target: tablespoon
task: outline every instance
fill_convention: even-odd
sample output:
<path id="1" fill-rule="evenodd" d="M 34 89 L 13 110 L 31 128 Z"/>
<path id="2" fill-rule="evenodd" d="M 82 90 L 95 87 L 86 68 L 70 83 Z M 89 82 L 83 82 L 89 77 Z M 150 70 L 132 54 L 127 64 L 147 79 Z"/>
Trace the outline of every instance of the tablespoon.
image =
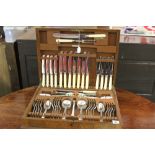
<path id="1" fill-rule="evenodd" d="M 84 108 L 85 110 L 87 106 L 87 102 L 84 100 L 78 100 L 77 103 L 78 108 L 80 109 L 80 113 L 79 118 L 80 121 L 83 120 L 82 111 Z"/>
<path id="2" fill-rule="evenodd" d="M 105 104 L 101 102 L 99 104 L 98 102 L 97 109 L 99 113 L 100 111 L 100 122 L 103 122 L 103 118 L 102 114 L 105 110 Z"/>
<path id="3" fill-rule="evenodd" d="M 63 99 L 62 106 L 64 109 L 64 111 L 62 119 L 66 119 L 66 113 L 67 109 L 71 108 L 71 102 L 72 104 L 71 100 L 65 99 L 64 101 Z"/>
<path id="4" fill-rule="evenodd" d="M 47 110 L 49 110 L 52 104 L 48 99 L 44 104 L 44 108 L 45 110 L 42 116 L 42 118 L 45 118 L 45 113 L 46 115 Z"/>

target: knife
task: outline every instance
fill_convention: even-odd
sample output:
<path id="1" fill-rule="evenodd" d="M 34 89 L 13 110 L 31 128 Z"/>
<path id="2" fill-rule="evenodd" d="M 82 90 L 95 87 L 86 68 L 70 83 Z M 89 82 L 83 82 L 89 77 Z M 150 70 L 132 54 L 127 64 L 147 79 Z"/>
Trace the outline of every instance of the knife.
<path id="1" fill-rule="evenodd" d="M 46 58 L 47 58 L 46 61 L 46 87 L 49 87 L 49 55 L 47 55 Z"/>
<path id="2" fill-rule="evenodd" d="M 69 56 L 68 63 L 68 88 L 71 88 L 71 76 L 72 68 L 71 70 L 72 66 L 72 56 Z M 72 54 L 72 51 L 69 53 Z"/>
<path id="3" fill-rule="evenodd" d="M 75 88 L 76 82 L 76 58 L 73 58 L 73 88 Z"/>
<path id="4" fill-rule="evenodd" d="M 49 67 L 50 65 L 50 86 L 53 87 L 53 81 L 54 83 L 53 78 L 53 55 L 51 55 L 50 58 Z"/>
<path id="5" fill-rule="evenodd" d="M 82 77 L 81 84 L 81 88 L 84 89 L 85 76 L 85 61 L 83 57 L 82 64 Z"/>
<path id="6" fill-rule="evenodd" d="M 77 64 L 77 74 L 78 72 L 77 79 L 77 88 L 80 88 L 80 80 L 81 76 L 80 78 L 81 72 L 81 59 L 82 58 L 78 57 Z"/>
<path id="7" fill-rule="evenodd" d="M 104 87 L 105 91 L 107 89 L 108 79 L 108 75 L 109 63 L 107 61 L 106 65 L 105 76 Z"/>
<path id="8" fill-rule="evenodd" d="M 110 67 L 110 71 L 109 84 L 108 86 L 109 90 L 112 90 L 112 80 L 113 68 L 113 64 L 111 63 Z"/>
<path id="9" fill-rule="evenodd" d="M 86 67 L 85 65 L 86 71 L 86 84 L 85 88 L 88 89 L 89 85 L 89 76 L 88 63 L 88 56 L 86 59 L 86 65 L 85 63 Z"/>
<path id="10" fill-rule="evenodd" d="M 102 62 L 101 65 L 101 78 L 100 85 L 100 89 L 103 89 L 104 77 L 104 72 L 105 66 L 105 62 Z"/>
<path id="11" fill-rule="evenodd" d="M 45 85 L 45 55 L 43 55 L 42 58 L 42 87 L 46 86 Z"/>
<path id="12" fill-rule="evenodd" d="M 57 66 L 58 68 L 57 63 L 58 59 L 56 54 L 54 57 L 54 87 L 57 87 Z"/>
<path id="13" fill-rule="evenodd" d="M 97 70 L 96 68 L 97 72 L 96 83 L 96 89 L 100 88 L 99 87 L 100 72 L 101 62 L 98 62 L 97 65 Z"/>
<path id="14" fill-rule="evenodd" d="M 64 80 L 64 88 L 68 87 L 67 86 L 67 56 L 64 55 L 63 58 L 63 66 Z M 67 54 L 67 52 L 64 52 L 64 54 Z"/>
<path id="15" fill-rule="evenodd" d="M 62 88 L 62 73 L 63 69 L 62 71 L 63 60 L 63 56 L 61 55 L 59 55 L 59 87 Z M 63 52 L 60 52 L 60 54 L 63 54 Z"/>

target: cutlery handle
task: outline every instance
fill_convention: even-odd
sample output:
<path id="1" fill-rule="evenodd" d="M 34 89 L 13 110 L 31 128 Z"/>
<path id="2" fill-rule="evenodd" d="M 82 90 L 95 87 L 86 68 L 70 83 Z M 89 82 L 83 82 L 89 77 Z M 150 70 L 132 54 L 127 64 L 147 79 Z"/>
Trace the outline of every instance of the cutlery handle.
<path id="1" fill-rule="evenodd" d="M 50 86 L 53 87 L 53 74 L 50 74 Z"/>
<path id="2" fill-rule="evenodd" d="M 64 111 L 62 119 L 66 119 L 66 114 L 67 108 L 65 108 Z"/>
<path id="3" fill-rule="evenodd" d="M 104 88 L 106 91 L 107 87 L 108 79 L 108 75 L 105 75 L 105 77 Z"/>
<path id="4" fill-rule="evenodd" d="M 64 88 L 68 87 L 67 86 L 67 80 L 66 73 L 64 73 Z"/>
<path id="5" fill-rule="evenodd" d="M 45 87 L 45 74 L 42 74 L 42 87 Z"/>
<path id="6" fill-rule="evenodd" d="M 112 75 L 110 75 L 109 84 L 109 90 L 112 90 Z"/>
<path id="7" fill-rule="evenodd" d="M 74 99 L 73 104 L 71 116 L 74 116 L 75 114 L 75 101 Z"/>
<path id="8" fill-rule="evenodd" d="M 57 74 L 55 74 L 54 77 L 54 86 L 57 87 Z"/>
<path id="9" fill-rule="evenodd" d="M 104 75 L 101 76 L 100 89 L 103 89 Z"/>
<path id="10" fill-rule="evenodd" d="M 62 73 L 60 73 L 59 80 L 59 87 L 62 88 Z"/>
<path id="11" fill-rule="evenodd" d="M 98 89 L 99 85 L 99 74 L 97 74 L 96 81 L 96 89 Z"/>
<path id="12" fill-rule="evenodd" d="M 71 73 L 69 73 L 68 82 L 68 88 L 71 88 Z"/>
<path id="13" fill-rule="evenodd" d="M 80 108 L 80 111 L 79 120 L 83 120 L 82 113 L 82 108 Z"/>
<path id="14" fill-rule="evenodd" d="M 84 83 L 85 75 L 83 73 L 82 77 L 81 86 L 82 89 L 84 89 Z"/>
<path id="15" fill-rule="evenodd" d="M 49 87 L 49 74 L 46 74 L 46 87 Z"/>
<path id="16" fill-rule="evenodd" d="M 89 74 L 87 74 L 86 77 L 86 84 L 85 88 L 88 89 L 89 85 Z"/>
<path id="17" fill-rule="evenodd" d="M 75 88 L 76 80 L 76 73 L 74 73 L 73 76 L 73 88 Z"/>
<path id="18" fill-rule="evenodd" d="M 103 118 L 102 111 L 100 113 L 100 122 L 103 122 Z"/>
<path id="19" fill-rule="evenodd" d="M 77 77 L 77 88 L 80 88 L 80 74 L 78 74 Z"/>
<path id="20" fill-rule="evenodd" d="M 46 108 L 41 118 L 45 118 L 45 115 L 47 111 L 47 110 Z"/>

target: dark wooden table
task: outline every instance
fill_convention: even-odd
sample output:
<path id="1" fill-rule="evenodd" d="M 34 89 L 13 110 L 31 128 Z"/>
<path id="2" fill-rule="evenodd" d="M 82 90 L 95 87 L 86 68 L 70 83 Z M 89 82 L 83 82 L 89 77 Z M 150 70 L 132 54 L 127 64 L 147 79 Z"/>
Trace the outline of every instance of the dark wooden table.
<path id="1" fill-rule="evenodd" d="M 140 96 L 138 96 L 130 92 L 123 90 L 117 90 L 118 99 L 120 107 L 121 117 L 122 115 L 123 128 L 155 128 L 155 104 L 148 100 Z M 0 128 L 19 128 L 21 127 L 22 117 L 26 107 L 28 104 L 36 89 L 36 87 L 30 87 L 10 94 L 6 96 L 0 98 Z"/>

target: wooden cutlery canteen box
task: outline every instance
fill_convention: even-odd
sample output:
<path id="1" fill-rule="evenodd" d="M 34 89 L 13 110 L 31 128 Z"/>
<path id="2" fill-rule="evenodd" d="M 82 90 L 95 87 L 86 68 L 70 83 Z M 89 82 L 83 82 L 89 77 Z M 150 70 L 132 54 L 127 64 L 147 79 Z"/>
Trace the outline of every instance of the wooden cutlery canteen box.
<path id="1" fill-rule="evenodd" d="M 37 53 L 38 67 L 40 83 L 36 91 L 26 109 L 23 118 L 23 127 L 26 128 L 121 128 L 121 118 L 115 88 L 117 65 L 119 46 L 119 41 L 120 31 L 111 29 L 72 29 L 40 28 L 36 28 L 37 44 Z"/>

